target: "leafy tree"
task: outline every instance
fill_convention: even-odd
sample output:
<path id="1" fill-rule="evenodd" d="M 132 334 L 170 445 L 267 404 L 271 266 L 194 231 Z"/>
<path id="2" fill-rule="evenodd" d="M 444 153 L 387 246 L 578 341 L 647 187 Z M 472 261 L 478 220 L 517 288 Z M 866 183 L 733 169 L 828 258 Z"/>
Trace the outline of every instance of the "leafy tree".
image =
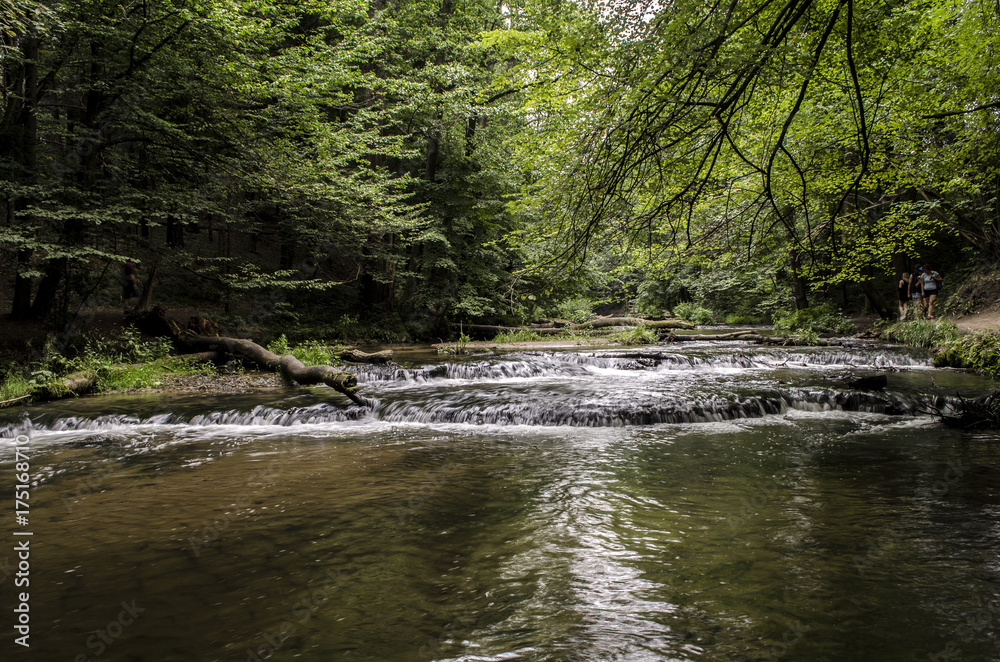
<path id="1" fill-rule="evenodd" d="M 532 25 L 558 25 L 539 40 L 537 32 L 498 38 L 527 56 L 518 72 L 524 85 L 535 79 L 534 140 L 528 145 L 536 179 L 523 203 L 540 222 L 528 240 L 546 242 L 558 259 L 585 256 L 589 247 L 615 240 L 650 264 L 743 252 L 747 259 L 774 252 L 774 238 L 780 239 L 781 261 L 792 275 L 799 307 L 807 306 L 806 286 L 856 280 L 875 303 L 879 297 L 871 276 L 932 243 L 941 226 L 979 240 L 998 258 L 987 211 L 995 201 L 996 105 L 996 12 L 989 3 L 817 1 L 739 0 L 723 3 L 680 2 L 657 6 L 604 1 L 566 5 L 538 2 L 523 12 Z"/>
<path id="2" fill-rule="evenodd" d="M 247 279 L 253 261 L 225 250 L 209 263 L 183 251 L 184 228 L 253 234 L 269 223 L 292 243 L 323 240 L 333 252 L 357 250 L 365 233 L 376 227 L 404 227 L 413 215 L 402 202 L 405 178 L 369 166 L 371 155 L 398 154 L 399 143 L 378 134 L 368 110 L 355 104 L 353 89 L 366 79 L 359 63 L 366 46 L 352 26 L 365 14 L 353 3 L 310 2 L 271 4 L 165 2 L 121 4 L 94 1 L 57 3 L 44 8 L 20 5 L 30 19 L 10 38 L 4 56 L 4 116 L 0 127 L 2 192 L 7 202 L 0 243 L 18 256 L 13 314 L 42 317 L 52 309 L 62 285 L 64 309 L 69 303 L 71 284 L 80 297 L 90 286 L 78 282 L 129 256 L 152 262 L 165 255 L 223 286 L 274 286 L 274 281 Z M 149 242 L 151 228 L 166 229 L 166 247 Z"/>

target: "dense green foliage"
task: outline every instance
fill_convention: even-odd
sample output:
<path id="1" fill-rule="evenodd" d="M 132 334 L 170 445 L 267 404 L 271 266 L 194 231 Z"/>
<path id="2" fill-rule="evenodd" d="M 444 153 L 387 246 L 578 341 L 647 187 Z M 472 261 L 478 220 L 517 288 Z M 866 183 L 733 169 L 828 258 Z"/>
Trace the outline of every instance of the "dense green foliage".
<path id="1" fill-rule="evenodd" d="M 853 324 L 828 303 L 824 303 L 798 310 L 781 311 L 775 318 L 774 324 L 775 330 L 790 331 L 810 331 L 842 334 L 848 334 L 854 331 Z"/>
<path id="2" fill-rule="evenodd" d="M 961 261 L 1000 260 L 1000 48 L 1000 15 L 988 1 L 740 0 L 728 3 L 525 0 L 515 5 L 477 0 L 292 0 L 288 2 L 69 0 L 44 4 L 13 0 L 2 5 L 5 27 L 0 37 L 0 269 L 13 315 L 64 323 L 82 306 L 118 305 L 118 274 L 124 259 L 137 261 L 147 303 L 223 309 L 231 326 L 280 328 L 292 337 L 447 338 L 460 321 L 523 322 L 546 316 L 581 321 L 593 312 L 628 308 L 654 317 L 688 303 L 721 319 L 773 321 L 784 311 L 826 305 L 867 307 L 889 318 L 893 279 L 916 260 L 933 259 L 952 269 Z"/>
<path id="3" fill-rule="evenodd" d="M 144 340 L 134 328 L 127 328 L 116 336 L 108 337 L 93 335 L 84 338 L 79 346 L 59 348 L 50 339 L 33 360 L 8 364 L 0 386 L 0 402 L 40 393 L 63 396 L 61 381 L 69 375 L 76 373 L 92 374 L 95 378 L 94 392 L 126 391 L 160 386 L 165 375 L 184 374 L 201 374 L 212 369 L 169 354 L 173 348 L 169 340 L 162 339 Z"/>
<path id="4" fill-rule="evenodd" d="M 651 344 L 659 341 L 659 335 L 655 330 L 643 325 L 641 325 L 612 333 L 609 337 L 612 342 L 624 345 L 636 345 Z"/>
<path id="5" fill-rule="evenodd" d="M 710 324 L 715 320 L 711 310 L 692 303 L 685 302 L 674 307 L 673 312 L 673 316 L 679 319 L 689 321 L 697 325 L 705 325 Z"/>
<path id="6" fill-rule="evenodd" d="M 322 342 L 313 340 L 291 345 L 283 333 L 280 337 L 266 346 L 270 352 L 280 355 L 290 354 L 307 366 L 320 365 L 330 365 L 338 361 L 339 352 L 344 348 L 340 346 L 330 346 Z"/>
<path id="7" fill-rule="evenodd" d="M 754 288 L 774 280 L 786 301 L 807 308 L 810 288 L 825 290 L 838 283 L 863 292 L 877 312 L 892 313 L 883 300 L 888 278 L 957 234 L 991 260 L 1000 257 L 997 229 L 998 164 L 997 44 L 1000 17 L 991 3 L 813 1 L 644 4 L 605 2 L 554 4 L 542 0 L 524 10 L 525 21 L 551 26 L 545 37 L 497 35 L 531 62 L 519 75 L 546 79 L 532 98 L 534 140 L 525 144 L 534 177 L 520 208 L 539 219 L 524 236 L 549 248 L 536 253 L 542 266 L 554 255 L 585 261 L 615 245 L 624 270 L 672 283 L 694 264 L 725 276 L 752 272 Z M 752 313 L 714 304 L 695 294 L 694 300 L 724 312 Z M 765 289 L 744 298 L 751 305 L 770 296 Z"/>
<path id="8" fill-rule="evenodd" d="M 980 373 L 996 376 L 1000 375 L 1000 334 L 995 331 L 986 331 L 952 339 L 940 347 L 935 356 L 935 366 L 947 366 L 970 369 Z"/>

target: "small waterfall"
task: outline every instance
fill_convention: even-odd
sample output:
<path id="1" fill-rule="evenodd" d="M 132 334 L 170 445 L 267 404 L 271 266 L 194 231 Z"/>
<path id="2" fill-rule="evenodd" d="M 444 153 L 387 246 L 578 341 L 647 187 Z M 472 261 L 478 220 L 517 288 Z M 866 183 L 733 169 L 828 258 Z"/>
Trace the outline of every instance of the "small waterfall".
<path id="1" fill-rule="evenodd" d="M 353 406 L 345 407 L 327 403 L 321 403 L 307 407 L 295 407 L 287 410 L 263 406 L 258 406 L 249 411 L 230 410 L 196 415 L 188 417 L 170 413 L 143 418 L 123 415 L 111 415 L 92 418 L 80 417 L 60 418 L 48 425 L 38 425 L 28 421 L 0 428 L 0 438 L 12 438 L 20 434 L 27 434 L 34 430 L 59 431 L 104 431 L 118 428 L 157 425 L 186 425 L 199 427 L 231 425 L 236 426 L 285 426 L 343 422 L 361 420 L 371 413 L 371 408 Z"/>
<path id="2" fill-rule="evenodd" d="M 502 358 L 479 361 L 451 362 L 414 368 L 402 367 L 394 364 L 349 366 L 361 384 L 388 382 L 425 383 L 438 380 L 489 381 L 546 377 L 585 376 L 590 368 L 631 371 L 670 370 L 706 371 L 772 369 L 779 367 L 848 367 L 872 369 L 927 367 L 931 365 L 928 358 L 919 358 L 900 353 L 888 353 L 879 349 L 827 352 L 789 352 L 776 348 L 754 349 L 743 352 L 699 356 L 655 350 L 620 352 L 607 351 L 554 353 L 546 352 L 512 354 Z"/>
<path id="3" fill-rule="evenodd" d="M 746 397 L 700 396 L 668 397 L 647 395 L 643 397 L 594 399 L 572 402 L 562 399 L 534 399 L 496 402 L 489 399 L 467 397 L 441 398 L 431 403 L 398 400 L 377 408 L 347 407 L 326 403 L 287 409 L 258 406 L 249 411 L 229 410 L 185 417 L 175 414 L 162 414 L 146 418 L 120 415 L 90 418 L 80 417 L 61 418 L 46 426 L 27 423 L 0 428 L 0 438 L 9 438 L 34 430 L 63 431 L 105 431 L 117 428 L 155 425 L 222 426 L 288 426 L 337 423 L 366 420 L 398 423 L 602 427 L 724 421 L 780 414 L 795 409 L 809 411 L 840 410 L 892 415 L 918 415 L 933 410 L 949 410 L 956 399 L 940 397 L 906 397 L 894 394 L 877 394 L 815 389 L 789 389 L 770 391 Z"/>
<path id="4" fill-rule="evenodd" d="M 381 420 L 400 422 L 553 426 L 595 427 L 724 421 L 778 414 L 794 409 L 815 411 L 832 410 L 853 411 L 891 415 L 918 414 L 932 404 L 940 408 L 946 404 L 938 399 L 907 399 L 898 396 L 791 389 L 742 398 L 727 398 L 719 396 L 675 398 L 639 399 L 624 403 L 616 400 L 578 402 L 571 405 L 541 401 L 506 402 L 483 405 L 444 402 L 432 405 L 398 402 L 387 405 L 378 415 Z"/>
<path id="5" fill-rule="evenodd" d="M 888 353 L 882 350 L 873 349 L 857 351 L 818 352 L 814 353 L 800 352 L 779 353 L 768 362 L 770 368 L 780 364 L 791 366 L 840 366 L 870 369 L 883 369 L 921 367 L 931 367 L 933 362 L 927 357 L 916 357 L 900 353 Z"/>
<path id="6" fill-rule="evenodd" d="M 749 348 L 737 352 L 729 345 L 684 354 L 655 347 L 629 351 L 596 350 L 592 351 L 523 353 L 481 360 L 460 361 L 417 367 L 390 365 L 353 366 L 370 407 L 344 406 L 339 402 L 290 407 L 261 404 L 249 409 L 145 415 L 130 413 L 19 421 L 0 427 L 0 438 L 10 438 L 32 431 L 102 431 L 143 426 L 287 426 L 335 424 L 356 421 L 397 423 L 598 427 L 720 421 L 768 416 L 796 409 L 857 411 L 889 415 L 924 415 L 932 411 L 955 410 L 949 398 L 847 390 L 830 384 L 829 369 L 903 369 L 928 366 L 928 359 L 877 348 L 843 351 L 786 351 L 781 348 Z M 768 371 L 803 370 L 790 384 L 770 378 Z M 822 369 L 822 376 L 808 388 L 809 371 Z M 410 384 L 428 385 L 418 389 L 406 388 Z"/>
<path id="7" fill-rule="evenodd" d="M 383 382 L 402 382 L 423 383 L 435 380 L 453 380 L 486 381 L 508 379 L 523 379 L 550 376 L 562 376 L 585 375 L 586 371 L 581 367 L 550 355 L 539 360 L 521 360 L 515 359 L 475 362 L 447 363 L 416 368 L 408 368 L 392 365 L 367 365 L 349 366 L 349 371 L 356 376 L 360 384 Z"/>

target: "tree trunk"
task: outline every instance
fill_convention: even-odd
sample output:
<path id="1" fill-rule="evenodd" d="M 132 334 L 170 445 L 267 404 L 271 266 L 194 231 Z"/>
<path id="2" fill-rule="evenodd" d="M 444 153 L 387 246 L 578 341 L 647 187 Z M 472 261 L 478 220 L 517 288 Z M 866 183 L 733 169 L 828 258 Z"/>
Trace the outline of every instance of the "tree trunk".
<path id="1" fill-rule="evenodd" d="M 15 279 L 11 314 L 14 319 L 24 319 L 29 316 L 31 305 L 31 292 L 32 288 L 31 279 L 22 275 L 20 271 L 29 269 L 32 251 L 27 249 L 17 251 L 17 272 L 15 275 Z"/>
<path id="2" fill-rule="evenodd" d="M 44 275 L 38 287 L 34 301 L 30 309 L 30 317 L 37 320 L 46 317 L 51 311 L 56 301 L 59 286 L 67 266 L 67 258 L 50 259 L 46 266 Z"/>
<path id="3" fill-rule="evenodd" d="M 271 369 L 277 369 L 285 380 L 302 385 L 308 385 L 322 383 L 338 391 L 360 406 L 371 406 L 372 403 L 357 395 L 357 379 L 351 374 L 326 365 L 306 366 L 292 355 L 278 355 L 249 340 L 224 337 L 203 336 L 176 329 L 177 335 L 182 343 L 193 348 L 222 350 L 247 359 L 261 366 Z"/>
<path id="4" fill-rule="evenodd" d="M 429 183 L 433 183 L 436 178 L 438 165 L 440 141 L 440 129 L 434 124 L 429 131 L 425 167 L 425 180 Z M 440 114 L 435 114 L 432 119 L 437 122 L 440 121 Z"/>
<path id="5" fill-rule="evenodd" d="M 393 359 L 393 350 L 385 350 L 373 353 L 367 353 L 354 349 L 347 349 L 339 353 L 339 358 L 345 362 L 360 363 L 368 363 L 372 364 L 387 363 Z"/>
<path id="6" fill-rule="evenodd" d="M 153 265 L 143 287 L 141 295 L 137 304 L 135 310 L 140 312 L 148 310 L 156 277 L 158 271 L 159 259 Z"/>
<path id="7" fill-rule="evenodd" d="M 909 260 L 906 253 L 898 252 L 893 254 L 892 260 L 893 270 L 893 276 L 898 280 L 901 273 L 909 274 L 910 270 Z"/>
<path id="8" fill-rule="evenodd" d="M 808 289 L 806 280 L 801 274 L 800 270 L 801 264 L 801 253 L 798 251 L 793 251 L 790 257 L 790 267 L 793 279 L 793 288 L 796 310 L 802 310 L 808 308 L 809 304 L 807 294 Z"/>
<path id="9" fill-rule="evenodd" d="M 891 319 L 895 317 L 895 311 L 890 313 L 884 302 L 883 298 L 874 284 L 871 279 L 865 279 L 860 284 L 862 290 L 873 311 L 883 319 Z"/>

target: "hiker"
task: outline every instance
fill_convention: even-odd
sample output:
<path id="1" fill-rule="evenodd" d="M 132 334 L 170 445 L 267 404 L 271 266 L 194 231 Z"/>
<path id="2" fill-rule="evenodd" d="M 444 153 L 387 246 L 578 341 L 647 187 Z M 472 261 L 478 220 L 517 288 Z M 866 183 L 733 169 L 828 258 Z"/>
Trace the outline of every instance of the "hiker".
<path id="1" fill-rule="evenodd" d="M 898 297 L 898 303 L 900 315 L 900 321 L 905 321 L 907 318 L 908 305 L 911 298 L 910 291 L 910 280 L 909 275 L 904 271 L 902 271 L 897 285 Z"/>
<path id="2" fill-rule="evenodd" d="M 933 310 L 934 303 L 939 293 L 943 277 L 936 271 L 934 271 L 930 262 L 923 265 L 921 273 L 923 296 L 926 306 L 926 318 L 930 320 L 934 319 Z"/>

